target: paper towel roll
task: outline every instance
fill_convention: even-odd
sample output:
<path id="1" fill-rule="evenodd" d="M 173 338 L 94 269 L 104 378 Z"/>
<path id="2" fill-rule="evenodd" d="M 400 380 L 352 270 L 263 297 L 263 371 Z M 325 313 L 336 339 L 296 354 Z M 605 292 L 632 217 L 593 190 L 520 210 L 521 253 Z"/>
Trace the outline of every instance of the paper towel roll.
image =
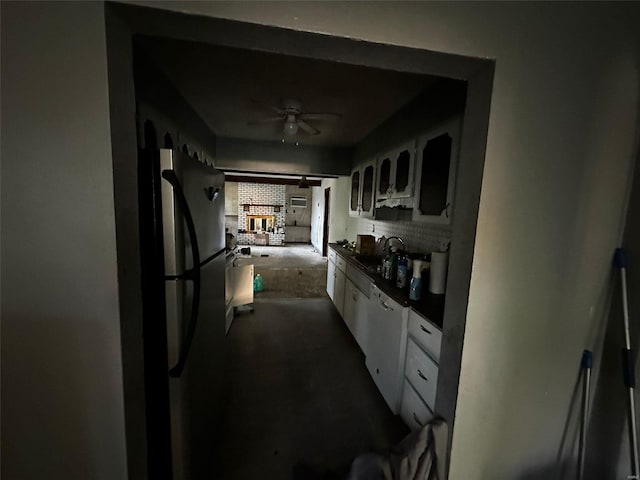
<path id="1" fill-rule="evenodd" d="M 431 257 L 430 271 L 429 288 L 429 292 L 435 294 L 445 294 L 446 279 L 448 262 L 448 252 L 432 252 Z"/>

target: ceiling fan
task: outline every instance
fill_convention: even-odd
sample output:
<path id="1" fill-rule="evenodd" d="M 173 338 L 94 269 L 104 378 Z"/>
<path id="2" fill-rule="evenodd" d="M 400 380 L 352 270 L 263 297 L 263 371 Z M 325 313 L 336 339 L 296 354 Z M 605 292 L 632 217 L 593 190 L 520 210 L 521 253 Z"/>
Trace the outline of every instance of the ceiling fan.
<path id="1" fill-rule="evenodd" d="M 291 136 L 297 134 L 300 129 L 310 135 L 319 135 L 321 131 L 308 123 L 307 120 L 332 120 L 340 118 L 341 114 L 335 113 L 303 112 L 300 101 L 291 98 L 287 99 L 283 99 L 278 107 L 254 100 L 252 102 L 276 113 L 278 115 L 254 121 L 248 122 L 249 125 L 257 125 L 275 122 L 283 122 L 283 134 Z"/>

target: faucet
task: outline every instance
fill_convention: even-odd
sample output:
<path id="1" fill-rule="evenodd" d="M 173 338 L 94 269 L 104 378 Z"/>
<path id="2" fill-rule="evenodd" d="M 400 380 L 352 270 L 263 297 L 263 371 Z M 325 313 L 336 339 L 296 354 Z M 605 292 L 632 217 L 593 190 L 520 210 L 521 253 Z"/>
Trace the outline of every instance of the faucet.
<path id="1" fill-rule="evenodd" d="M 387 250 L 388 244 L 390 240 L 395 239 L 400 242 L 404 250 L 406 247 L 406 245 L 404 241 L 401 237 L 395 236 L 390 236 L 392 237 L 388 237 L 385 242 L 383 248 L 383 255 Z"/>

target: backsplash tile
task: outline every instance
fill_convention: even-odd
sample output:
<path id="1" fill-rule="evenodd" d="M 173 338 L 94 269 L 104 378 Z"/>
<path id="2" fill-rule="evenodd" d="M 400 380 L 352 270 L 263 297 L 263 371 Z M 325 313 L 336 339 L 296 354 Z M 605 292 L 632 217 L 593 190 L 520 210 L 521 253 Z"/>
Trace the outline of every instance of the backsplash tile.
<path id="1" fill-rule="evenodd" d="M 379 221 L 372 219 L 366 219 L 354 217 L 350 217 L 348 228 L 349 240 L 355 240 L 357 234 L 361 234 L 372 235 L 378 238 L 382 236 L 388 237 L 393 236 L 400 236 L 404 241 L 409 252 L 423 252 L 440 251 L 446 249 L 451 240 L 451 229 L 447 226 L 442 226 L 410 221 Z"/>

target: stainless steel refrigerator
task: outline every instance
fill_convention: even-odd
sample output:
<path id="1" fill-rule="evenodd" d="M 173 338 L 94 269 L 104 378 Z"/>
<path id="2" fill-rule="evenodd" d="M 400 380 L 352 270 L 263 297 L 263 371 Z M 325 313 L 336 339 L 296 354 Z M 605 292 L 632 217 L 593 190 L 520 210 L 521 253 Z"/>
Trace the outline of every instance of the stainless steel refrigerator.
<path id="1" fill-rule="evenodd" d="M 224 373 L 225 291 L 224 174 L 180 152 L 163 149 L 154 151 L 141 151 L 139 159 L 139 199 L 143 289 L 143 318 L 146 421 L 149 478 L 170 478 L 181 480 L 217 477 L 212 462 L 221 419 Z"/>

